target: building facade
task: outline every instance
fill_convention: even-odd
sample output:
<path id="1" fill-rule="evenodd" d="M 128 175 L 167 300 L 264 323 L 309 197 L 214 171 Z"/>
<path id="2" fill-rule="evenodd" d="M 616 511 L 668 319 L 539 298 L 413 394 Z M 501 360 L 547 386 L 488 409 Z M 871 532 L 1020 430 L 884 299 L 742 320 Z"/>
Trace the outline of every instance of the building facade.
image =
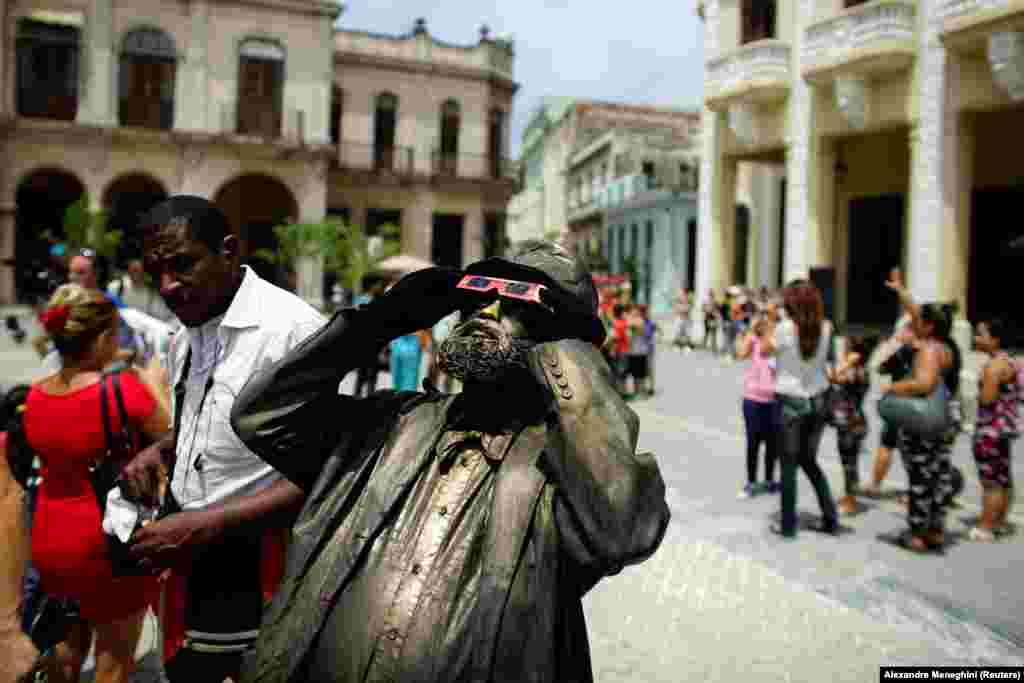
<path id="1" fill-rule="evenodd" d="M 705 23 L 706 60 L 703 162 L 700 198 L 698 286 L 703 289 L 728 285 L 737 246 L 736 177 L 746 163 L 770 169 L 779 181 L 779 228 L 767 237 L 779 245 L 782 281 L 813 274 L 833 290 L 835 319 L 851 325 L 891 325 L 897 312 L 895 302 L 882 283 L 892 267 L 901 266 L 917 299 L 954 301 L 971 321 L 996 313 L 1023 321 L 1002 280 L 1022 255 L 1011 246 L 1022 231 L 1010 212 L 1024 200 L 1024 168 L 1017 161 L 1024 152 L 1024 139 L 1014 132 L 1024 118 L 1024 0 L 706 0 L 697 4 Z"/>
<path id="2" fill-rule="evenodd" d="M 276 246 L 272 227 L 287 221 L 318 221 L 329 215 L 343 216 L 370 230 L 388 221 L 402 226 L 402 248 L 412 255 L 458 265 L 479 257 L 501 241 L 504 207 L 516 184 L 507 162 L 507 122 L 514 93 L 512 44 L 492 38 L 484 28 L 476 45 L 454 46 L 432 38 L 421 21 L 405 36 L 379 36 L 334 28 L 340 6 L 318 0 L 235 0 L 231 2 L 142 0 L 125 3 L 114 0 L 0 0 L 0 145 L 6 162 L 0 170 L 0 258 L 19 267 L 0 269 L 0 302 L 15 302 L 20 286 L 16 274 L 47 255 L 46 231 L 60 235 L 65 208 L 85 194 L 93 210 L 107 210 L 111 225 L 131 237 L 138 214 L 169 194 L 186 193 L 209 197 L 225 210 L 247 253 Z M 298 293 L 314 303 L 321 301 L 321 278 L 318 263 L 298 264 Z"/>

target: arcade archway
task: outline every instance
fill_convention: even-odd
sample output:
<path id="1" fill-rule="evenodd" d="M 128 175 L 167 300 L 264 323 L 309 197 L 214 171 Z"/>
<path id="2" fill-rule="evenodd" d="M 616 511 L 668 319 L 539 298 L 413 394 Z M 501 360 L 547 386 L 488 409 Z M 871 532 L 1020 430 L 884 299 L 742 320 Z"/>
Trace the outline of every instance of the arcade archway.
<path id="1" fill-rule="evenodd" d="M 28 175 L 18 184 L 15 198 L 16 206 L 15 281 L 16 294 L 19 301 L 28 301 L 47 294 L 39 273 L 52 265 L 56 268 L 57 260 L 51 258 L 50 249 L 60 242 L 64 234 L 64 220 L 66 209 L 86 193 L 84 184 L 70 172 L 58 168 L 38 169 Z"/>
<path id="2" fill-rule="evenodd" d="M 214 201 L 225 213 L 233 230 L 241 240 L 243 259 L 261 276 L 283 286 L 288 284 L 288 264 L 275 263 L 258 255 L 263 249 L 276 254 L 278 247 L 278 242 L 273 231 L 275 226 L 294 221 L 298 215 L 298 206 L 293 194 L 283 182 L 271 176 L 260 174 L 244 174 L 226 183 L 215 195 Z"/>
<path id="3" fill-rule="evenodd" d="M 119 177 L 110 184 L 104 193 L 103 206 L 108 215 L 107 229 L 122 231 L 123 236 L 117 260 L 124 262 L 129 259 L 140 257 L 142 253 L 142 237 L 138 228 L 138 221 L 143 214 L 158 203 L 167 198 L 168 194 L 164 186 L 158 181 L 145 173 L 131 173 Z"/>

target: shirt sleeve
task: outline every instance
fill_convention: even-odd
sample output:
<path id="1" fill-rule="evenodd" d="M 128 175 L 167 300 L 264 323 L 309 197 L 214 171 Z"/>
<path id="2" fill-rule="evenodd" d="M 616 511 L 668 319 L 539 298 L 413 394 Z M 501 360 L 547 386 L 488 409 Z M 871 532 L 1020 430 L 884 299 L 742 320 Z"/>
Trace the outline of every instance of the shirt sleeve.
<path id="1" fill-rule="evenodd" d="M 134 371 L 127 371 L 120 374 L 120 382 L 126 410 L 129 420 L 134 423 L 138 423 L 150 417 L 156 407 L 156 401 L 148 387 L 142 382 Z"/>

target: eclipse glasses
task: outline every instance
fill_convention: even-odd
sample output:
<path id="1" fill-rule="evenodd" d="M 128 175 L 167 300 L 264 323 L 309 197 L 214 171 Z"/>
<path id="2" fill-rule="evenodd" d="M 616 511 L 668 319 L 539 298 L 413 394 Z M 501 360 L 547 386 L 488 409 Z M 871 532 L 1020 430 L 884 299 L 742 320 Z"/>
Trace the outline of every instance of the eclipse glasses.
<path id="1" fill-rule="evenodd" d="M 546 289 L 545 285 L 533 283 L 476 275 L 465 275 L 458 284 L 457 288 L 484 293 L 497 289 L 499 296 L 537 303 L 544 306 L 540 296 L 541 291 Z"/>

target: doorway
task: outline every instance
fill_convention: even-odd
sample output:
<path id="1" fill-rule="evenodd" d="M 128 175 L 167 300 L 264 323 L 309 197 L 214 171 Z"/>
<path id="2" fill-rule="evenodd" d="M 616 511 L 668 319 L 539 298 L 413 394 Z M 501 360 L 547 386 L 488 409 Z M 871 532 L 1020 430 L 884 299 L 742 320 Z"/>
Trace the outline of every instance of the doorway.
<path id="1" fill-rule="evenodd" d="M 1023 232 L 1019 221 L 1010 219 L 1024 202 L 1024 186 L 975 190 L 972 195 L 968 301 L 968 319 L 974 322 L 998 316 L 1007 322 L 1013 339 L 1003 341 L 1004 345 L 1020 348 L 1024 345 L 1024 314 L 1017 300 L 1018 287 L 1013 284 L 1014 276 L 1024 259 L 1024 246 L 1018 246 Z"/>
<path id="2" fill-rule="evenodd" d="M 905 197 L 902 193 L 852 199 L 849 204 L 849 274 L 846 285 L 848 305 L 847 322 L 851 324 L 875 326 L 890 326 L 898 318 L 899 308 L 895 295 L 886 288 L 885 283 L 892 268 L 903 265 Z"/>
<path id="3" fill-rule="evenodd" d="M 462 268 L 463 249 L 464 216 L 460 214 L 446 214 L 435 213 L 433 217 L 432 244 L 432 260 L 435 265 Z"/>

